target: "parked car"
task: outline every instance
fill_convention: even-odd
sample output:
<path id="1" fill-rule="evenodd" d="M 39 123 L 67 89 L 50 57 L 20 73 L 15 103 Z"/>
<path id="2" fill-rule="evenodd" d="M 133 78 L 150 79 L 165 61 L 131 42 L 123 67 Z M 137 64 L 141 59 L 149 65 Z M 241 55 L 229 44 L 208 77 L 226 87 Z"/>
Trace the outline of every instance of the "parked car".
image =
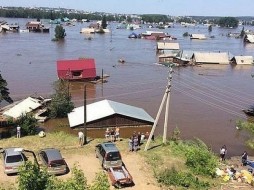
<path id="1" fill-rule="evenodd" d="M 3 157 L 4 173 L 8 175 L 10 174 L 14 174 L 18 173 L 19 167 L 25 163 L 25 155 L 22 153 L 23 149 L 21 148 L 7 148 L 0 150 L 1 153 L 3 153 Z"/>
<path id="2" fill-rule="evenodd" d="M 123 164 L 121 157 L 121 155 L 118 149 L 114 143 L 106 142 L 107 143 L 103 143 L 96 145 L 95 150 L 96 157 L 99 158 L 100 161 L 103 168 L 105 169 L 109 169 L 112 167 L 121 167 Z"/>
<path id="3" fill-rule="evenodd" d="M 40 165 L 45 166 L 49 174 L 56 175 L 66 174 L 68 168 L 66 163 L 59 150 L 58 149 L 50 148 L 46 148 L 48 149 L 44 149 L 40 150 L 38 154 L 40 162 Z"/>

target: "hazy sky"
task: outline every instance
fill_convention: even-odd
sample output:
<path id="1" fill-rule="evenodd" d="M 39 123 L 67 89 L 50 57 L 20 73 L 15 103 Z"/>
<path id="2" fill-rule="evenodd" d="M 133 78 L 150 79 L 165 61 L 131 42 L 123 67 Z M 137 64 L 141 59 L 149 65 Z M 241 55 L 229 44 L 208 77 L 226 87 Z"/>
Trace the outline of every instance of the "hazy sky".
<path id="1" fill-rule="evenodd" d="M 155 13 L 160 14 L 164 14 L 176 16 L 186 16 L 190 15 L 195 16 L 254 16 L 254 0 L 0 0 L 0 6 L 10 6 L 39 7 L 54 7 L 71 8 L 80 10 L 91 11 L 95 11 L 111 13 L 119 13 L 142 14 L 147 14 L 145 13 L 153 14 Z"/>

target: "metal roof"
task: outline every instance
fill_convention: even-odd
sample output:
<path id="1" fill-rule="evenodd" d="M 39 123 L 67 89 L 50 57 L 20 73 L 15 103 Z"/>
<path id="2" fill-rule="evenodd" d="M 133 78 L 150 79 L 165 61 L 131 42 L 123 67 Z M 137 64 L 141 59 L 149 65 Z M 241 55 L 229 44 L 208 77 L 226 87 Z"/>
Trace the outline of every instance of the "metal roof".
<path id="1" fill-rule="evenodd" d="M 74 70 L 91 69 L 95 69 L 95 60 L 93 59 L 89 59 L 85 58 L 87 59 L 70 60 L 58 60 L 57 63 L 57 68 L 58 72 L 60 70 Z"/>
<path id="2" fill-rule="evenodd" d="M 3 112 L 3 115 L 11 117 L 16 118 L 20 117 L 22 114 L 25 114 L 30 112 L 36 109 L 42 105 L 41 102 L 41 100 L 30 97 L 27 98 L 19 103 L 8 110 Z"/>
<path id="3" fill-rule="evenodd" d="M 251 56 L 236 56 L 232 59 L 235 59 L 237 65 L 246 64 L 250 65 L 253 64 L 253 57 Z"/>
<path id="4" fill-rule="evenodd" d="M 221 64 L 229 64 L 229 60 L 228 53 L 224 52 L 220 53 L 209 52 L 209 53 L 200 52 L 196 52 L 193 54 L 193 58 L 194 58 L 196 63 L 204 63 Z"/>
<path id="5" fill-rule="evenodd" d="M 206 39 L 206 36 L 203 34 L 191 34 L 190 38 L 193 39 Z"/>
<path id="6" fill-rule="evenodd" d="M 245 35 L 247 36 L 247 40 L 251 43 L 254 43 L 254 35 L 250 34 Z"/>
<path id="7" fill-rule="evenodd" d="M 160 50 L 179 50 L 180 48 L 179 43 L 164 42 L 157 42 L 157 49 Z"/>
<path id="8" fill-rule="evenodd" d="M 146 112 L 141 108 L 136 107 L 116 102 L 109 100 L 103 100 L 98 102 L 97 102 L 87 105 L 87 122 L 91 122 L 100 119 L 116 114 L 122 115 L 138 119 L 145 121 L 154 122 L 154 119 Z M 72 112 L 68 114 L 68 118 L 70 126 L 71 127 L 73 127 L 84 124 L 84 106 L 80 106 L 82 107 L 75 108 Z"/>

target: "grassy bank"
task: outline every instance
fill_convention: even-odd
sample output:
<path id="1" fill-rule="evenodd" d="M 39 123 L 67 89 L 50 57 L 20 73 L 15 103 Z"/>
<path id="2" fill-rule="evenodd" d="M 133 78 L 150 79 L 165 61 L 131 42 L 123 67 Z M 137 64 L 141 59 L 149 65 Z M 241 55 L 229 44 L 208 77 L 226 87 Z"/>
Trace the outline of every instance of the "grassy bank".
<path id="1" fill-rule="evenodd" d="M 159 184 L 163 187 L 177 189 L 187 188 L 190 189 L 212 189 L 219 186 L 220 181 L 214 177 L 215 168 L 218 163 L 218 158 L 211 152 L 209 150 L 205 144 L 198 140 L 190 141 L 168 141 L 167 145 L 162 145 L 162 138 L 159 137 L 152 141 L 148 151 L 143 151 L 146 142 L 141 146 L 141 150 L 137 152 L 137 155 L 141 157 L 145 162 L 145 167 L 151 171 Z M 56 132 L 54 133 L 48 133 L 43 139 L 38 136 L 29 136 L 18 139 L 14 138 L 5 139 L 1 140 L 1 148 L 10 147 L 22 147 L 36 152 L 40 149 L 50 147 L 56 148 L 58 149 L 67 156 L 70 155 L 72 156 L 94 154 L 94 148 L 97 143 L 105 141 L 102 139 L 88 139 L 92 141 L 80 149 L 77 136 L 72 135 L 61 132 Z M 128 139 L 124 139 L 121 141 L 116 142 L 118 148 L 124 155 L 129 154 L 128 149 Z M 134 165 L 135 160 L 133 162 Z"/>

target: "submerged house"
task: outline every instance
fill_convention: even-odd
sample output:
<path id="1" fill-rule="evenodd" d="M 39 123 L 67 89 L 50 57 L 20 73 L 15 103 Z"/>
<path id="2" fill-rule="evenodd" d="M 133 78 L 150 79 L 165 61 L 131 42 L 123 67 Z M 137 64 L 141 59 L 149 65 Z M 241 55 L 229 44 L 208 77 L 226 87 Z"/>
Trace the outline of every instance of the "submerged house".
<path id="1" fill-rule="evenodd" d="M 228 53 L 224 52 L 220 53 L 210 52 L 195 52 L 192 57 L 192 63 L 195 64 L 229 64 L 229 60 Z"/>
<path id="2" fill-rule="evenodd" d="M 252 34 L 247 34 L 246 36 L 245 34 L 244 41 L 250 43 L 254 43 L 254 35 Z"/>
<path id="3" fill-rule="evenodd" d="M 206 39 L 206 36 L 203 34 L 191 34 L 190 37 L 190 39 L 195 39 L 202 40 Z"/>
<path id="4" fill-rule="evenodd" d="M 161 55 L 158 56 L 159 61 L 158 62 L 163 64 L 165 63 L 169 63 L 173 62 L 173 58 L 179 53 L 180 49 L 179 43 L 163 42 L 157 42 L 157 53 Z"/>
<path id="5" fill-rule="evenodd" d="M 48 27 L 46 28 L 41 22 L 37 21 L 31 21 L 26 24 L 26 29 L 27 29 L 31 32 L 38 32 L 49 33 L 49 29 Z"/>
<path id="6" fill-rule="evenodd" d="M 52 100 L 50 99 L 46 99 L 42 97 L 29 97 L 25 99 L 18 102 L 14 102 L 14 103 L 8 106 L 3 110 L 3 114 L 2 115 L 6 117 L 10 117 L 14 119 L 17 119 L 23 115 L 28 113 L 33 112 L 35 117 L 39 122 L 43 122 L 47 119 L 46 112 L 48 111 L 46 107 L 46 105 Z"/>
<path id="7" fill-rule="evenodd" d="M 234 56 L 231 60 L 232 65 L 233 64 L 242 65 L 252 65 L 253 63 L 253 56 Z"/>
<path id="8" fill-rule="evenodd" d="M 188 50 L 183 50 L 181 51 L 177 54 L 173 60 L 173 62 L 178 64 L 181 65 L 185 65 L 189 64 L 194 53 L 194 51 Z"/>
<path id="9" fill-rule="evenodd" d="M 96 76 L 96 72 L 95 61 L 94 59 L 79 59 L 75 60 L 58 60 L 57 63 L 57 71 L 58 77 L 59 79 L 70 80 L 94 80 Z"/>
<path id="10" fill-rule="evenodd" d="M 140 108 L 109 100 L 104 100 L 97 102 L 93 103 L 86 106 L 87 114 L 86 124 L 87 128 L 97 128 L 114 127 L 118 126 L 119 127 L 146 126 L 152 126 L 155 120 L 146 112 Z M 70 113 L 68 115 L 69 124 L 71 128 L 75 128 L 82 127 L 84 123 L 84 106 L 76 108 Z"/>

